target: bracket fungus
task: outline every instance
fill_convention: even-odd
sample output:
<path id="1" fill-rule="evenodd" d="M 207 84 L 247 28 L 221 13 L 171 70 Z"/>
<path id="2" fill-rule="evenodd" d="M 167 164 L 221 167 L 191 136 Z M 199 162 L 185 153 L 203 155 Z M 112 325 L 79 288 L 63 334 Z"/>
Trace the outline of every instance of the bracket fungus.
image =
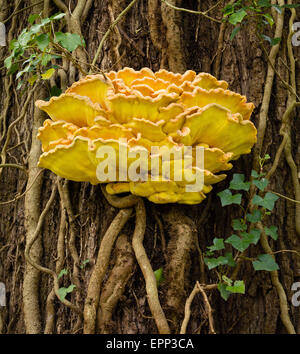
<path id="1" fill-rule="evenodd" d="M 190 70 L 181 75 L 162 70 L 155 73 L 146 67 L 137 72 L 129 67 L 116 72 L 112 71 L 105 74 L 89 75 L 75 83 L 62 94 L 47 101 L 37 100 L 36 105 L 50 116 L 39 130 L 38 137 L 41 141 L 43 151 L 38 166 L 49 169 L 59 176 L 75 181 L 87 181 L 93 184 L 107 183 L 106 189 L 109 194 L 130 193 L 147 198 L 154 203 L 175 203 L 196 204 L 201 202 L 212 188 L 211 185 L 224 179 L 226 175 L 216 173 L 231 169 L 232 165 L 229 161 L 237 159 L 240 155 L 249 153 L 256 140 L 256 128 L 249 120 L 255 105 L 246 102 L 246 97 L 227 89 L 228 84 L 206 73 L 197 74 Z M 190 169 L 194 172 L 198 169 L 195 153 L 197 147 L 202 147 L 204 156 L 202 168 L 203 181 L 201 189 L 193 192 L 187 191 L 186 187 L 190 180 L 175 178 L 175 174 L 185 175 L 187 169 L 183 157 L 179 158 L 172 154 L 169 161 L 163 159 L 163 148 L 182 150 L 189 146 Z M 100 165 L 111 172 L 107 180 L 100 180 L 97 171 Z M 154 154 L 159 160 L 155 174 L 150 167 Z M 166 175 L 164 167 L 176 166 L 173 172 Z M 107 159 L 110 151 L 114 152 L 115 159 Z M 135 171 L 136 178 L 130 178 L 130 169 Z M 105 153 L 99 153 L 99 148 L 104 148 Z"/>

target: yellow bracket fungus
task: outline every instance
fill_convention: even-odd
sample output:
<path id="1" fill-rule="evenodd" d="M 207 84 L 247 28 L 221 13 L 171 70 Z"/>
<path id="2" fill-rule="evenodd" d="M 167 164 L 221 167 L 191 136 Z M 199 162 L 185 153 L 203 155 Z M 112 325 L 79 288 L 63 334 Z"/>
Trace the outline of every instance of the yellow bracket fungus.
<path id="1" fill-rule="evenodd" d="M 211 191 L 212 185 L 224 179 L 226 175 L 216 173 L 233 168 L 230 161 L 250 152 L 256 141 L 256 128 L 249 119 L 254 108 L 253 103 L 247 103 L 245 97 L 228 90 L 228 84 L 206 73 L 197 74 L 190 70 L 183 75 L 161 70 L 155 73 L 146 67 L 137 72 L 129 67 L 117 72 L 112 71 L 103 75 L 89 75 L 75 83 L 58 97 L 53 97 L 47 102 L 39 100 L 35 104 L 50 116 L 39 129 L 38 138 L 42 143 L 43 152 L 40 158 L 39 166 L 50 170 L 62 177 L 75 181 L 86 181 L 93 184 L 104 183 L 98 177 L 96 168 L 108 158 L 96 152 L 102 147 L 114 152 L 116 158 L 107 168 L 116 170 L 113 179 L 105 182 L 107 192 L 111 194 L 130 193 L 147 198 L 154 203 L 174 203 L 197 204 L 206 198 L 205 194 Z M 162 153 L 158 153 L 159 165 L 154 178 L 150 167 L 153 155 L 152 147 L 182 148 L 191 147 L 190 159 L 192 168 L 190 172 L 198 169 L 196 162 L 196 149 L 201 146 L 204 152 L 203 185 L 200 191 L 187 191 L 185 187 L 191 181 L 184 178 L 178 181 L 175 177 L 175 169 L 167 176 L 164 171 L 164 167 L 177 168 L 176 174 L 181 171 L 185 177 L 186 169 L 182 160 L 178 166 L 174 154 L 168 162 L 163 160 Z M 137 167 L 137 180 L 130 179 L 128 171 L 133 165 Z M 143 158 L 146 168 L 140 168 L 137 162 Z"/>

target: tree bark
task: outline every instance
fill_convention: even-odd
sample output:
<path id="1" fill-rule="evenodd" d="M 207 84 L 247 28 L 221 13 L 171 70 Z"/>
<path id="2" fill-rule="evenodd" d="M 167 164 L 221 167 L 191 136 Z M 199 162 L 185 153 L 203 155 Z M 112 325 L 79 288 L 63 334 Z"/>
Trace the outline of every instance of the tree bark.
<path id="1" fill-rule="evenodd" d="M 154 71 L 164 68 L 176 72 L 188 70 L 208 72 L 229 83 L 229 88 L 244 95 L 257 106 L 251 119 L 258 128 L 268 68 L 268 62 L 255 37 L 254 26 L 248 25 L 239 32 L 233 41 L 229 39 L 232 28 L 209 20 L 203 16 L 175 10 L 157 0 L 138 0 L 120 21 L 105 42 L 96 64 L 103 71 L 115 70 L 127 66 L 138 70 L 148 66 Z M 16 198 L 17 193 L 23 193 L 31 184 L 38 170 L 34 170 L 40 147 L 34 142 L 37 126 L 43 121 L 33 107 L 35 98 L 31 99 L 24 116 L 14 127 L 6 151 L 6 163 L 18 163 L 27 167 L 29 175 L 18 169 L 6 167 L 0 169 L 0 202 L 14 201 L 0 205 L 0 282 L 5 283 L 7 294 L 7 306 L 0 309 L 0 333 L 43 333 L 47 327 L 46 333 L 83 333 L 84 321 L 78 314 L 53 296 L 53 279 L 47 274 L 32 270 L 25 260 L 25 247 L 36 227 L 38 219 L 50 196 L 55 176 L 47 170 L 38 176 L 31 190 L 24 197 Z M 214 186 L 208 198 L 198 206 L 174 205 L 171 211 L 168 205 L 153 205 L 146 200 L 147 225 L 143 243 L 153 270 L 164 267 L 166 276 L 158 290 L 161 306 L 166 315 L 172 333 L 178 333 L 184 317 L 184 306 L 197 281 L 213 284 L 217 281 L 215 273 L 202 266 L 200 251 L 205 251 L 215 237 L 230 237 L 232 219 L 240 216 L 238 206 L 222 207 L 216 194 L 226 188 L 233 173 L 243 173 L 250 177 L 253 161 L 253 153 L 234 161 L 226 180 Z M 33 251 L 36 262 L 52 270 L 65 269 L 68 273 L 60 279 L 60 286 L 67 287 L 76 282 L 76 289 L 66 297 L 83 311 L 88 285 L 96 263 L 101 241 L 119 209 L 106 202 L 100 187 L 84 183 L 69 182 L 67 186 L 69 205 L 58 194 L 44 221 L 38 241 Z M 279 299 L 269 272 L 255 272 L 250 262 L 241 265 L 237 278 L 246 281 L 246 295 L 233 294 L 226 303 L 215 288 L 207 292 L 214 321 L 214 328 L 217 333 L 287 333 L 281 319 Z M 101 311 L 107 308 L 113 313 L 106 313 L 107 323 L 98 321 L 98 326 L 108 333 L 157 333 L 157 328 L 148 305 L 145 282 L 139 264 L 133 258 L 133 252 L 127 244 L 132 241 L 135 224 L 134 217 L 130 219 L 122 230 L 125 246 L 118 245 L 114 254 L 128 252 L 127 274 L 118 281 L 113 273 L 119 271 L 120 264 L 115 256 L 111 257 L 109 265 L 102 279 L 105 295 L 100 295 Z M 86 3 L 83 8 L 77 7 L 82 13 L 67 30 L 82 34 L 86 43 L 86 50 L 78 53 L 79 57 L 91 63 L 101 40 L 111 23 L 130 2 L 109 0 L 75 1 L 71 2 L 71 11 L 80 3 Z M 270 168 L 283 138 L 279 133 L 289 94 L 276 75 L 271 88 L 270 103 L 260 155 L 267 153 L 272 157 L 265 163 L 266 172 Z M 300 251 L 300 240 L 296 230 L 296 204 L 282 198 L 276 204 L 269 221 L 278 227 L 279 240 L 270 242 L 273 252 L 285 249 Z M 17 83 L 8 76 L 5 69 L 1 69 L 0 94 L 0 153 L 6 143 L 7 129 L 20 115 L 27 96 L 16 90 Z M 300 259 L 296 253 L 282 252 L 275 255 L 280 268 L 279 279 L 286 293 L 290 317 L 296 331 L 300 334 L 300 319 L 297 308 L 292 306 L 292 284 L 300 279 Z M 283 152 L 276 171 L 269 182 L 272 190 L 296 200 L 295 177 L 291 172 L 289 161 Z M 210 329 L 201 292 L 194 299 L 186 333 L 209 333 Z M 289 62 L 287 48 L 288 24 L 283 29 L 283 35 L 275 67 L 286 81 L 289 76 Z M 298 108 L 294 118 L 290 120 L 291 130 L 290 152 L 296 166 L 300 164 L 300 128 Z M 8 40 L 14 39 L 27 24 L 27 18 L 37 8 L 29 8 L 6 22 Z M 171 4 L 193 10 L 204 11 L 213 6 L 215 1 L 170 1 Z M 64 87 L 80 76 L 71 64 L 65 73 L 56 77 L 56 84 Z M 63 1 L 45 1 L 40 6 L 49 15 L 70 10 L 62 6 Z M 7 19 L 13 12 L 18 1 L 0 0 L 0 21 Z M 117 290 L 111 306 L 106 307 L 102 300 L 111 291 L 106 284 L 117 284 L 125 288 Z M 208 14 L 220 20 L 225 1 Z M 264 252 L 259 245 L 251 248 L 246 256 L 252 257 Z M 296 82 L 300 82 L 300 60 L 295 63 Z M 9 52 L 6 46 L 0 49 L 0 55 L 3 60 Z M 18 8 L 22 9 L 31 5 L 30 1 L 22 0 Z M 293 47 L 294 57 L 300 57 L 300 47 Z M 289 22 L 290 12 L 285 10 L 284 24 Z M 69 241 L 72 236 L 79 263 Z M 31 313 L 24 312 L 24 308 L 33 308 Z M 65 217 L 60 208 L 65 208 Z"/>

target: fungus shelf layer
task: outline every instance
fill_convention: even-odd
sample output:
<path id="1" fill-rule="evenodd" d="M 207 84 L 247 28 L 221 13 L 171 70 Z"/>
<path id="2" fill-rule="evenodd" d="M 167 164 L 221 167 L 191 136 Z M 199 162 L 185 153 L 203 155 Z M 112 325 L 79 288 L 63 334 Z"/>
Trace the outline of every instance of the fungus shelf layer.
<path id="1" fill-rule="evenodd" d="M 100 181 L 96 170 L 107 161 L 107 155 L 99 153 L 99 147 L 106 151 L 114 151 L 115 160 L 110 162 L 108 169 L 115 170 L 110 176 L 106 189 L 109 194 L 130 193 L 145 197 L 155 203 L 175 203 L 196 204 L 205 199 L 205 195 L 212 189 L 212 185 L 224 179 L 227 175 L 218 173 L 232 168 L 230 161 L 250 152 L 256 141 L 256 128 L 249 120 L 255 105 L 246 102 L 246 97 L 228 90 L 228 84 L 206 73 L 197 74 L 190 70 L 182 75 L 162 70 L 155 73 L 146 67 L 137 72 L 129 67 L 116 72 L 112 71 L 103 75 L 89 75 L 75 83 L 64 93 L 57 97 L 52 97 L 48 102 L 39 100 L 35 105 L 45 111 L 51 119 L 47 119 L 39 130 L 37 138 L 41 140 L 43 152 L 39 161 L 39 166 L 50 170 L 62 177 L 75 181 L 86 181 L 96 185 L 105 181 Z M 190 147 L 189 166 L 185 165 L 184 159 L 172 154 L 170 159 L 166 161 L 162 152 L 166 148 L 173 151 L 183 151 L 184 147 Z M 200 191 L 187 191 L 187 187 L 192 181 L 183 176 L 194 175 L 197 171 L 203 175 L 203 184 Z M 200 172 L 197 162 L 196 154 L 197 146 L 204 150 L 204 163 Z M 151 165 L 154 154 L 158 161 L 158 168 L 153 172 Z M 136 175 L 141 177 L 132 180 L 129 170 L 139 166 L 136 170 Z M 166 174 L 167 167 L 173 169 L 173 173 Z M 178 179 L 178 174 L 184 177 Z M 143 160 L 143 167 L 139 164 Z"/>

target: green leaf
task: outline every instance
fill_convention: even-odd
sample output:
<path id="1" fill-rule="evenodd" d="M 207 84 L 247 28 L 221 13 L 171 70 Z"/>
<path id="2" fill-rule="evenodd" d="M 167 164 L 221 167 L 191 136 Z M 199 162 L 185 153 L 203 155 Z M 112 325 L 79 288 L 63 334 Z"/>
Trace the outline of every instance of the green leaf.
<path id="1" fill-rule="evenodd" d="M 24 83 L 24 81 L 22 80 L 20 81 L 19 81 L 17 86 L 17 90 L 20 90 L 22 86 Z"/>
<path id="2" fill-rule="evenodd" d="M 68 273 L 69 272 L 65 269 L 62 269 L 59 274 L 58 277 L 59 280 L 63 275 L 67 275 Z"/>
<path id="3" fill-rule="evenodd" d="M 38 14 L 31 14 L 28 18 L 28 22 L 32 25 L 39 16 Z"/>
<path id="4" fill-rule="evenodd" d="M 256 271 L 262 270 L 269 271 L 274 271 L 279 269 L 279 267 L 272 256 L 273 255 L 267 254 L 262 254 L 258 256 L 257 260 L 252 262 L 253 266 Z"/>
<path id="5" fill-rule="evenodd" d="M 32 86 L 37 79 L 38 79 L 38 75 L 35 74 L 33 75 L 30 77 L 29 77 L 27 81 L 28 81 L 31 86 Z"/>
<path id="6" fill-rule="evenodd" d="M 217 251 L 221 250 L 225 248 L 224 243 L 224 239 L 222 238 L 214 238 L 213 241 L 213 246 L 206 247 L 211 251 Z"/>
<path id="7" fill-rule="evenodd" d="M 233 40 L 236 35 L 241 29 L 241 28 L 242 27 L 238 26 L 234 28 L 230 36 L 230 40 Z"/>
<path id="8" fill-rule="evenodd" d="M 251 203 L 254 205 L 258 205 L 262 206 L 263 204 L 263 198 L 257 195 L 255 195 L 252 199 Z"/>
<path id="9" fill-rule="evenodd" d="M 278 45 L 276 44 L 280 43 L 281 39 L 280 37 L 272 38 L 268 36 L 264 35 L 262 35 L 262 38 L 269 42 L 271 46 Z M 268 159 L 269 158 L 265 158 L 264 160 Z"/>
<path id="10" fill-rule="evenodd" d="M 263 13 L 263 18 L 264 16 L 270 25 L 271 26 L 273 26 L 274 22 L 274 21 L 273 17 L 269 14 L 265 13 L 264 15 Z"/>
<path id="11" fill-rule="evenodd" d="M 67 294 L 72 292 L 76 286 L 73 284 L 72 284 L 67 288 L 63 287 L 58 289 L 59 297 L 62 301 L 63 300 L 66 298 Z"/>
<path id="12" fill-rule="evenodd" d="M 52 58 L 52 55 L 50 54 L 45 53 L 42 55 L 41 64 L 44 66 L 46 66 Z"/>
<path id="13" fill-rule="evenodd" d="M 259 178 L 261 176 L 256 172 L 258 171 L 252 170 L 251 172 L 251 176 L 255 178 Z"/>
<path id="14" fill-rule="evenodd" d="M 276 226 L 272 225 L 272 226 L 269 227 L 271 228 L 265 227 L 264 228 L 266 235 L 270 236 L 272 239 L 277 240 L 278 238 L 278 232 L 277 234 L 278 228 Z"/>
<path id="15" fill-rule="evenodd" d="M 52 15 L 50 18 L 50 20 L 58 20 L 64 17 L 65 15 L 65 13 L 59 13 Z"/>
<path id="16" fill-rule="evenodd" d="M 229 19 L 229 23 L 230 23 L 235 26 L 236 25 L 239 23 L 241 23 L 246 15 L 247 15 L 247 12 L 245 10 L 241 9 L 236 12 L 230 15 Z"/>
<path id="17" fill-rule="evenodd" d="M 218 285 L 218 289 L 222 298 L 223 298 L 226 302 L 231 294 L 230 292 L 226 290 L 227 284 L 225 283 L 219 283 Z"/>
<path id="18" fill-rule="evenodd" d="M 255 244 L 256 245 L 260 238 L 261 232 L 259 229 L 254 228 L 250 230 L 250 232 L 244 235 L 244 233 L 241 233 L 244 238 L 251 244 Z"/>
<path id="19" fill-rule="evenodd" d="M 45 73 L 44 72 L 41 76 L 44 81 L 45 80 L 50 79 L 54 73 L 55 71 L 55 69 L 53 68 L 48 69 Z"/>
<path id="20" fill-rule="evenodd" d="M 280 15 L 282 12 L 281 6 L 276 4 L 272 4 L 272 7 L 275 8 L 275 9 Z"/>
<path id="21" fill-rule="evenodd" d="M 226 291 L 228 291 L 232 293 L 238 293 L 245 294 L 245 285 L 243 280 L 236 280 L 232 286 L 228 285 L 226 287 Z"/>
<path id="22" fill-rule="evenodd" d="M 265 191 L 264 190 L 267 186 L 269 183 L 268 179 L 264 178 L 259 179 L 261 180 L 253 180 L 253 184 L 261 191 Z"/>
<path id="23" fill-rule="evenodd" d="M 263 204 L 262 206 L 271 211 L 273 210 L 275 203 L 279 198 L 278 196 L 270 192 L 267 192 L 263 200 Z"/>
<path id="24" fill-rule="evenodd" d="M 241 233 L 242 238 L 234 234 L 229 237 L 225 242 L 230 244 L 236 249 L 242 252 L 247 249 L 250 245 L 251 244 L 257 244 L 258 241 L 260 237 L 260 230 L 256 229 L 252 229 L 249 233 L 245 232 Z"/>
<path id="25" fill-rule="evenodd" d="M 217 195 L 220 197 L 222 205 L 223 206 L 234 204 L 241 204 L 241 199 L 242 195 L 240 193 L 233 195 L 229 189 L 227 189 L 223 191 L 218 193 Z"/>
<path id="26" fill-rule="evenodd" d="M 242 221 L 244 220 L 234 219 L 232 223 L 233 229 L 236 231 L 245 231 L 247 229 L 247 225 Z"/>
<path id="27" fill-rule="evenodd" d="M 24 74 L 28 72 L 32 71 L 32 68 L 30 64 L 28 64 L 25 68 L 17 73 L 16 78 L 17 79 L 19 78 Z"/>
<path id="28" fill-rule="evenodd" d="M 42 51 L 44 51 L 44 49 L 48 46 L 50 41 L 49 39 L 49 35 L 44 33 L 37 36 L 35 40 L 36 40 L 38 48 Z"/>
<path id="29" fill-rule="evenodd" d="M 225 17 L 230 15 L 233 14 L 234 10 L 234 6 L 231 4 L 227 4 L 222 11 L 223 11 L 223 16 Z"/>
<path id="30" fill-rule="evenodd" d="M 259 0 L 258 2 L 258 6 L 261 7 L 271 7 L 271 4 L 269 0 Z"/>
<path id="31" fill-rule="evenodd" d="M 17 71 L 18 71 L 19 67 L 18 63 L 13 63 L 7 73 L 8 75 L 12 75 L 13 74 Z"/>
<path id="32" fill-rule="evenodd" d="M 235 266 L 235 262 L 234 262 L 232 254 L 228 252 L 228 253 L 225 254 L 225 256 L 221 256 L 217 258 L 209 258 L 205 257 L 204 260 L 205 264 L 207 265 L 210 270 L 218 266 L 223 265 L 227 265 L 233 267 Z"/>
<path id="33" fill-rule="evenodd" d="M 225 242 L 232 245 L 233 247 L 241 252 L 242 252 L 248 248 L 250 244 L 248 241 L 234 234 L 230 236 Z"/>
<path id="34" fill-rule="evenodd" d="M 233 258 L 233 256 L 231 252 L 227 252 L 225 255 L 225 260 L 226 258 L 227 263 L 224 263 L 227 265 L 231 267 L 234 267 L 236 264 Z"/>
<path id="35" fill-rule="evenodd" d="M 44 26 L 40 23 L 39 23 L 32 25 L 29 32 L 31 35 L 34 34 L 35 34 L 41 31 L 41 28 Z"/>
<path id="36" fill-rule="evenodd" d="M 272 47 L 273 46 L 276 45 L 281 42 L 281 38 L 279 37 L 275 37 L 277 38 L 272 38 L 270 43 Z"/>
<path id="37" fill-rule="evenodd" d="M 81 269 L 84 269 L 85 267 L 90 261 L 91 260 L 87 259 L 83 261 L 80 266 Z M 51 92 L 51 90 L 56 87 L 57 89 L 61 91 L 60 89 L 55 86 L 53 86 L 50 91 L 50 94 Z M 51 94 L 51 96 L 56 96 L 58 95 L 53 95 Z"/>
<path id="38" fill-rule="evenodd" d="M 54 96 L 59 96 L 62 92 L 62 90 L 56 86 L 52 86 L 54 87 L 51 87 L 50 91 L 50 95 L 51 97 Z M 85 260 L 83 263 L 85 264 L 89 262 L 89 260 Z"/>
<path id="39" fill-rule="evenodd" d="M 4 61 L 4 64 L 7 69 L 10 69 L 12 65 L 13 55 L 12 53 L 11 55 L 7 57 Z"/>
<path id="40" fill-rule="evenodd" d="M 244 182 L 245 178 L 244 174 L 234 174 L 232 179 L 230 183 L 230 187 L 228 188 L 235 190 L 243 190 L 248 191 L 250 187 L 250 182 Z"/>
<path id="41" fill-rule="evenodd" d="M 19 45 L 22 47 L 26 47 L 28 43 L 31 39 L 32 38 L 32 34 L 31 32 L 27 32 L 25 28 L 25 32 L 24 29 L 19 36 L 18 39 Z"/>
<path id="42" fill-rule="evenodd" d="M 163 268 L 160 268 L 158 269 L 155 271 L 154 270 L 155 279 L 156 277 L 157 287 L 159 287 L 159 286 L 164 279 L 163 274 Z"/>
<path id="43" fill-rule="evenodd" d="M 296 8 L 300 7 L 300 4 L 285 4 L 287 5 L 283 5 L 280 7 L 285 8 Z"/>
<path id="44" fill-rule="evenodd" d="M 255 210 L 253 213 L 249 214 L 246 215 L 247 220 L 252 223 L 255 223 L 261 220 L 262 216 L 262 214 L 260 210 Z"/>
<path id="45" fill-rule="evenodd" d="M 224 275 L 222 275 L 222 279 L 227 285 L 231 286 L 233 281 L 231 279 Z"/>
<path id="46" fill-rule="evenodd" d="M 84 44 L 83 40 L 81 38 L 78 34 L 65 33 L 59 32 L 57 32 L 55 33 L 56 41 L 61 44 L 61 46 L 71 52 L 75 50 L 79 46 L 83 46 Z"/>
<path id="47" fill-rule="evenodd" d="M 267 192 L 263 199 L 262 197 L 261 197 L 257 195 L 254 196 L 252 200 L 252 204 L 257 205 L 259 205 L 271 211 L 273 210 L 275 202 L 280 198 L 274 194 L 270 192 Z"/>

